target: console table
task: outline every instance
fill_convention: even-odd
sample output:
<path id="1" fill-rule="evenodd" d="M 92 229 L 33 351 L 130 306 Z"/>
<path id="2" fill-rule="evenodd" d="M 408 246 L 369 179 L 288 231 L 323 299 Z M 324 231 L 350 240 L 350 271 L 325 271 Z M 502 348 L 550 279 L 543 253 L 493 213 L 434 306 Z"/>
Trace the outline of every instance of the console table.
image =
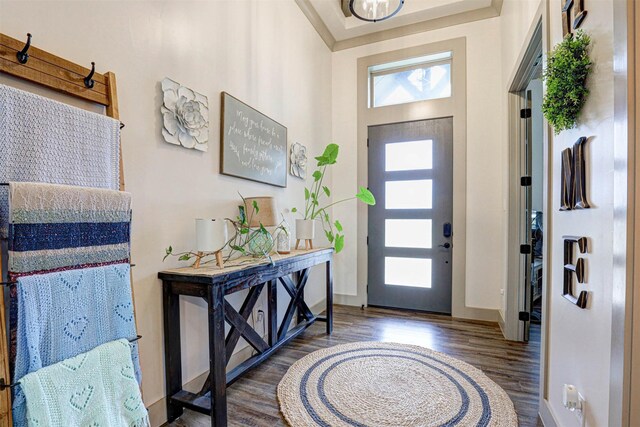
<path id="1" fill-rule="evenodd" d="M 211 425 L 217 427 L 227 427 L 226 387 L 266 359 L 279 348 L 300 334 L 317 320 L 326 322 L 326 333 L 331 335 L 332 329 L 333 280 L 332 271 L 333 248 L 321 248 L 313 250 L 294 250 L 290 254 L 273 256 L 273 264 L 265 260 L 256 261 L 245 257 L 233 261 L 223 269 L 205 265 L 197 269 L 190 267 L 162 271 L 158 275 L 163 284 L 164 330 L 167 406 L 168 422 L 182 416 L 184 407 L 211 416 Z M 208 311 L 210 370 L 208 379 L 199 394 L 183 390 L 181 362 L 180 312 L 179 295 L 198 296 L 207 301 Z M 310 267 L 326 264 L 326 316 L 315 316 L 304 301 L 304 289 L 308 280 Z M 246 322 L 265 287 L 267 291 L 267 312 L 265 318 L 267 322 L 268 337 L 266 341 Z M 241 336 L 257 351 L 256 355 L 245 361 L 227 373 L 225 368 Z M 282 321 L 278 326 L 277 299 L 278 282 L 289 295 L 290 300 Z M 240 309 L 236 310 L 225 300 L 225 296 L 246 289 L 250 290 Z M 225 337 L 225 321 L 231 326 L 229 333 Z M 290 327 L 297 312 L 297 323 L 295 327 Z"/>

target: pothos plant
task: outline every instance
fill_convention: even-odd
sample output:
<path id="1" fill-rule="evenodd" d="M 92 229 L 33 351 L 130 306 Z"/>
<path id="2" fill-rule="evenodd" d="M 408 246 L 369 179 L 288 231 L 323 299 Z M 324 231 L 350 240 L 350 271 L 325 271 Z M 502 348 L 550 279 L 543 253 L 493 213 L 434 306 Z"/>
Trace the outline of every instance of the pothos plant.
<path id="1" fill-rule="evenodd" d="M 255 199 L 252 204 L 253 209 L 249 211 L 246 200 L 241 194 L 240 196 L 243 202 L 238 208 L 239 212 L 235 219 L 225 218 L 233 226 L 234 230 L 233 236 L 225 244 L 221 250 L 227 248 L 231 249 L 225 258 L 225 263 L 237 255 L 251 255 L 265 258 L 272 262 L 269 250 L 263 250 L 258 253 L 251 252 L 250 248 L 250 244 L 255 241 L 264 237 L 268 239 L 270 235 L 269 231 L 260 222 L 259 227 L 249 227 L 252 221 L 253 215 L 259 213 L 259 207 Z M 164 261 L 170 256 L 178 257 L 178 261 L 188 261 L 200 255 L 195 251 L 189 251 L 174 253 L 171 245 L 165 251 Z M 282 229 L 282 223 L 276 227 L 276 230 Z M 204 255 L 206 257 L 214 255 L 214 253 Z M 214 260 L 212 259 L 204 263 Z M 246 214 L 250 211 L 249 215 Z"/>
<path id="2" fill-rule="evenodd" d="M 547 66 L 544 72 L 544 77 L 546 84 L 546 93 L 543 101 L 542 110 L 545 117 L 553 127 L 555 134 L 559 134 L 561 131 L 575 127 L 580 113 L 586 101 L 589 91 L 585 84 L 592 67 L 592 62 L 589 56 L 590 37 L 581 30 L 574 34 L 570 34 L 549 53 Z"/>
<path id="3" fill-rule="evenodd" d="M 317 161 L 317 168 L 312 175 L 314 181 L 310 187 L 305 187 L 305 203 L 304 212 L 300 211 L 296 208 L 292 208 L 293 213 L 299 212 L 305 220 L 320 220 L 327 239 L 334 247 L 337 254 L 345 247 L 343 227 L 339 220 L 332 221 L 327 209 L 333 206 L 350 200 L 357 199 L 368 205 L 375 205 L 376 201 L 374 196 L 366 187 L 360 187 L 358 193 L 354 196 L 321 206 L 321 199 L 331 197 L 331 190 L 324 184 L 324 180 L 327 167 L 336 163 L 339 151 L 339 145 L 331 143 L 327 146 L 321 156 L 315 157 Z"/>

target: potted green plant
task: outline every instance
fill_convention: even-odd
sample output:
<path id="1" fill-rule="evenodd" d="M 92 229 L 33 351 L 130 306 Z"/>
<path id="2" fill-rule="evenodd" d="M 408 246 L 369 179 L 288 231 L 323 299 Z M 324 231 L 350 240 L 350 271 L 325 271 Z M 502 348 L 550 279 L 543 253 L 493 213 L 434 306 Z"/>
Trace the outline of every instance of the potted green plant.
<path id="1" fill-rule="evenodd" d="M 171 245 L 166 249 L 163 261 L 171 256 L 178 257 L 178 261 L 188 261 L 195 257 L 199 268 L 202 259 L 214 255 L 221 257 L 221 251 L 228 247 L 230 250 L 224 259 L 218 261 L 219 266 L 239 255 L 241 256 L 248 255 L 259 258 L 265 258 L 272 262 L 271 255 L 271 251 L 273 247 L 273 238 L 267 229 L 260 223 L 256 226 L 251 226 L 253 223 L 253 215 L 259 214 L 259 206 L 255 200 L 252 201 L 252 209 L 250 209 L 245 198 L 240 194 L 243 204 L 238 207 L 239 214 L 234 220 L 227 218 L 223 221 L 230 224 L 234 229 L 233 237 L 227 240 L 225 224 L 225 243 L 215 252 L 187 251 L 174 253 Z M 276 227 L 276 231 L 283 227 L 281 224 Z M 206 260 L 203 264 L 210 262 Z"/>
<path id="2" fill-rule="evenodd" d="M 305 202 L 304 213 L 296 208 L 291 209 L 294 213 L 298 212 L 304 217 L 296 220 L 296 239 L 309 241 L 315 238 L 315 223 L 319 220 L 328 240 L 338 253 L 344 248 L 344 238 L 343 227 L 339 220 L 332 221 L 327 209 L 333 206 L 350 200 L 357 199 L 368 205 L 375 205 L 376 201 L 374 196 L 366 187 L 360 187 L 358 193 L 354 196 L 321 206 L 321 199 L 331 197 L 331 190 L 323 183 L 327 167 L 336 163 L 339 151 L 339 145 L 331 143 L 327 146 L 321 156 L 315 158 L 317 162 L 317 168 L 312 175 L 314 181 L 310 187 L 305 187 Z"/>
<path id="3" fill-rule="evenodd" d="M 590 37 L 581 31 L 574 34 L 570 34 L 549 53 L 547 64 L 544 74 L 544 78 L 546 85 L 546 91 L 543 102 L 542 110 L 545 117 L 554 129 L 554 133 L 558 134 L 562 131 L 576 126 L 579 115 L 586 101 L 589 91 L 586 85 L 587 78 L 591 71 L 592 62 L 589 56 Z"/>

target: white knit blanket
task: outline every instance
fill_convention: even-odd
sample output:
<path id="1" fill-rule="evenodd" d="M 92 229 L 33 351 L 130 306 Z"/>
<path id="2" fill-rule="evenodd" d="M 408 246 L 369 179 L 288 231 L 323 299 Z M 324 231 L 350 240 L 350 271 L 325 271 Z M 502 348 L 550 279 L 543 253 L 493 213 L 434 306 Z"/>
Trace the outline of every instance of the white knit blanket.
<path id="1" fill-rule="evenodd" d="M 6 183 L 10 181 L 27 181 L 115 189 L 119 188 L 119 166 L 120 132 L 118 121 L 103 115 L 91 112 L 8 86 L 0 85 L 0 183 Z M 0 185 L 0 237 L 6 237 L 8 218 L 8 188 Z"/>
<path id="2" fill-rule="evenodd" d="M 20 386 L 23 390 L 27 400 L 27 417 L 29 426 L 70 427 L 88 427 L 93 426 L 116 427 L 149 427 L 149 420 L 134 373 L 128 341 L 123 339 L 102 345 L 90 351 L 27 375 L 20 380 Z"/>

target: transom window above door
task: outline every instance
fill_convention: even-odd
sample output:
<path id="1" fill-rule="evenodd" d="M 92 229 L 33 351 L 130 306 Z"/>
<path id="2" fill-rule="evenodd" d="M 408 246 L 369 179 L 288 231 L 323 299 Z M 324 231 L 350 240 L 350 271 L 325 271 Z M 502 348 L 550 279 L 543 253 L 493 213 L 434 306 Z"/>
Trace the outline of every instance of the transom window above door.
<path id="1" fill-rule="evenodd" d="M 369 68 L 369 106 L 374 108 L 442 98 L 451 97 L 452 90 L 451 79 L 451 67 L 452 53 L 450 51 L 371 66 Z"/>

